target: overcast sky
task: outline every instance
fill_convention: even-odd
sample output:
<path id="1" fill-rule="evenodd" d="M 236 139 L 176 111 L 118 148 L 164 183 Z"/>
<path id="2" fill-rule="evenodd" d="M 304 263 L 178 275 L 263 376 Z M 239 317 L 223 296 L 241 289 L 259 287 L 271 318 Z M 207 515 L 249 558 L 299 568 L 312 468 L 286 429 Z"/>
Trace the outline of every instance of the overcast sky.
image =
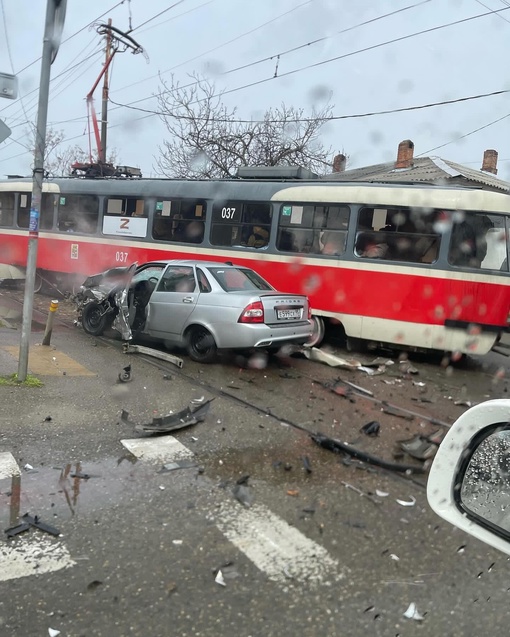
<path id="1" fill-rule="evenodd" d="M 111 77 L 111 100 L 157 111 L 155 95 L 160 89 L 159 73 L 168 80 L 172 74 L 183 83 L 189 82 L 189 73 L 200 72 L 214 81 L 218 90 L 232 91 L 223 96 L 227 106 L 237 106 L 239 119 L 259 118 L 267 108 L 283 103 L 309 111 L 329 97 L 336 117 L 413 107 L 449 100 L 456 100 L 506 90 L 503 94 L 411 111 L 332 120 L 323 130 L 323 143 L 349 156 L 348 169 L 395 159 L 398 143 L 409 138 L 415 143 L 415 155 L 434 155 L 479 169 L 485 148 L 499 151 L 498 176 L 510 181 L 510 2 L 506 0 L 178 0 L 125 0 L 121 2 L 98 0 L 69 0 L 62 44 L 52 67 L 48 126 L 64 133 L 68 144 L 79 144 L 88 151 L 86 96 L 101 70 L 104 57 L 104 42 L 91 24 L 111 19 L 117 28 L 131 33 L 148 55 L 116 54 Z M 0 71 L 19 75 L 19 98 L 15 101 L 0 98 L 0 117 L 12 130 L 12 136 L 0 145 L 0 174 L 29 174 L 31 161 L 27 122 L 36 118 L 46 0 L 1 0 L 4 31 L 0 36 Z M 157 175 L 154 158 L 166 131 L 158 116 L 110 104 L 108 147 L 116 149 L 118 163 L 140 167 L 145 177 Z M 499 12 L 449 26 L 443 25 L 499 10 Z M 95 105 L 101 113 L 101 90 L 97 87 Z"/>

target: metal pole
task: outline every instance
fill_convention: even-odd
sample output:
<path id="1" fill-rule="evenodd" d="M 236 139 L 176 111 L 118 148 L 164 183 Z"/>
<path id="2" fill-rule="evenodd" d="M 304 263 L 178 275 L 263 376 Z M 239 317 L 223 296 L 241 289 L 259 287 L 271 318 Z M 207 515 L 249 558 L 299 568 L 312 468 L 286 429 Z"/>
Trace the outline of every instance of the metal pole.
<path id="1" fill-rule="evenodd" d="M 54 36 L 56 5 L 55 0 L 47 0 L 47 5 L 40 79 L 36 140 L 34 158 L 33 183 L 30 216 L 29 237 L 23 311 L 21 339 L 19 354 L 18 382 L 24 382 L 27 378 L 29 346 L 33 308 L 33 301 L 37 258 L 39 227 L 39 219 L 42 191 L 46 129 L 51 64 L 54 51 Z"/>
<path id="2" fill-rule="evenodd" d="M 101 146 L 99 160 L 101 162 L 106 162 L 107 130 L 107 114 L 109 90 L 108 69 L 107 67 L 104 76 L 102 95 L 101 131 Z M 109 29 L 106 36 L 106 47 L 105 64 L 107 64 L 111 51 L 111 32 Z M 113 20 L 109 19 L 108 22 L 108 26 L 111 26 Z"/>

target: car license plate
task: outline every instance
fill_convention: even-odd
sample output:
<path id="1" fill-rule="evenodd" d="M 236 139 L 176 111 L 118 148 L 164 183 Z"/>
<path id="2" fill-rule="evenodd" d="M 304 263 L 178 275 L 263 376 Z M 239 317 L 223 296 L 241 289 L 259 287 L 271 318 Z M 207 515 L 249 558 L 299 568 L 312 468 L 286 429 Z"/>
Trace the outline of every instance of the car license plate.
<path id="1" fill-rule="evenodd" d="M 301 310 L 299 309 L 287 309 L 285 310 L 277 310 L 277 319 L 281 320 L 284 319 L 297 319 L 301 318 Z"/>

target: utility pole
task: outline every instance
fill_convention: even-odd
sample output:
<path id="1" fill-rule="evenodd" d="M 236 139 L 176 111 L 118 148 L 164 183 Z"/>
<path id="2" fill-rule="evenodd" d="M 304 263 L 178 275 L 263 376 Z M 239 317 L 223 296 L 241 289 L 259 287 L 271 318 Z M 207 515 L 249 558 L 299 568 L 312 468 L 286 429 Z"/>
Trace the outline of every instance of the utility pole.
<path id="1" fill-rule="evenodd" d="M 17 380 L 23 383 L 27 378 L 29 346 L 33 308 L 33 300 L 37 258 L 39 227 L 39 220 L 42 192 L 42 186 L 44 171 L 44 159 L 47 117 L 50 76 L 50 69 L 58 51 L 60 39 L 64 24 L 66 9 L 66 0 L 47 0 L 47 4 L 41 66 L 35 151 L 34 156 L 33 182 L 29 228 L 29 235 L 21 336 Z"/>
<path id="2" fill-rule="evenodd" d="M 112 36 L 111 31 L 112 20 L 108 19 L 108 28 L 106 32 L 105 65 L 106 69 L 104 76 L 102 95 L 101 131 L 101 145 L 99 161 L 105 163 L 107 155 L 106 151 L 107 145 L 107 115 L 109 91 L 108 65 L 106 66 L 111 55 Z"/>

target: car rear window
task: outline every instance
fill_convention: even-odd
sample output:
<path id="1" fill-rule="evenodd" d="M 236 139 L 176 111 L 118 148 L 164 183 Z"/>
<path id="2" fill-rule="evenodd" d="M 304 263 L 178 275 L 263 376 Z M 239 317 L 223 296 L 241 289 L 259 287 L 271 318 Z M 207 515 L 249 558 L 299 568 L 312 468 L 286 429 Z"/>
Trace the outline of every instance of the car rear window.
<path id="1" fill-rule="evenodd" d="M 273 290 L 272 286 L 255 272 L 251 270 L 243 268 L 210 268 L 210 272 L 223 289 L 228 292 L 243 290 Z"/>

